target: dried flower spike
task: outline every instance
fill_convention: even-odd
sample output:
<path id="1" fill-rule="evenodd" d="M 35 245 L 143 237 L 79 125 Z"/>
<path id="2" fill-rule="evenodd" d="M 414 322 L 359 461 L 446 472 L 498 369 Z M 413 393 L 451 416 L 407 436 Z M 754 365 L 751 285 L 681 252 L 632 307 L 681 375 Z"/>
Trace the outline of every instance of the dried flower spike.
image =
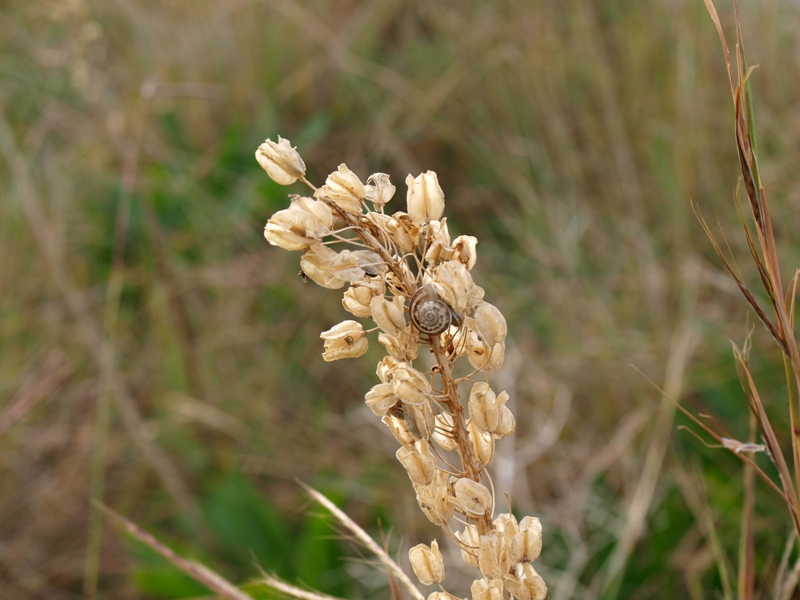
<path id="1" fill-rule="evenodd" d="M 509 599 L 544 600 L 548 591 L 530 563 L 538 558 L 542 547 L 542 528 L 538 518 L 526 517 L 518 523 L 511 513 L 492 518 L 496 500 L 485 471 L 494 457 L 496 441 L 514 432 L 515 423 L 506 392 L 494 393 L 487 376 L 503 364 L 508 325 L 499 309 L 484 300 L 484 289 L 474 283 L 471 272 L 477 261 L 476 237 L 459 235 L 452 242 L 444 211 L 444 195 L 434 171 L 407 177 L 407 212 L 382 212 L 396 191 L 387 174 L 375 173 L 364 183 L 342 163 L 314 193 L 314 199 L 293 195 L 290 207 L 271 216 L 264 231 L 270 244 L 301 253 L 300 264 L 304 274 L 322 287 L 336 289 L 349 285 L 341 298 L 344 309 L 357 318 L 372 320 L 366 332 L 360 321 L 347 320 L 322 333 L 325 361 L 357 357 L 366 353 L 368 332 L 378 330 L 377 338 L 388 354 L 377 365 L 378 382 L 364 395 L 365 406 L 379 418 L 399 444 L 396 457 L 409 476 L 419 506 L 426 517 L 459 545 L 463 562 L 477 570 L 471 600 Z M 268 140 L 256 153 L 260 163 L 278 183 L 291 183 L 304 176 L 305 164 L 288 141 L 280 138 L 277 144 Z M 445 577 L 443 558 L 435 540 L 430 546 L 419 544 L 408 555 L 417 578 L 425 585 L 439 584 L 442 591 L 431 593 L 429 600 L 455 599 L 442 585 Z M 464 359 L 473 367 L 469 377 L 455 378 L 456 363 Z M 459 396 L 459 384 L 469 379 L 473 386 L 467 402 Z M 431 369 L 416 360 L 421 350 L 432 354 L 435 364 Z M 461 531 L 454 531 L 450 523 L 466 522 Z"/>

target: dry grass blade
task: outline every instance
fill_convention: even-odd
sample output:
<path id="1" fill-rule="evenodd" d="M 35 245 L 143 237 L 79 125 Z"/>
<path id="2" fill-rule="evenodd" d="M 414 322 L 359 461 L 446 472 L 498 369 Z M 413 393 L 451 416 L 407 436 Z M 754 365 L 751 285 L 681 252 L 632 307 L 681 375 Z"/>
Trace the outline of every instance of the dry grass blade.
<path id="1" fill-rule="evenodd" d="M 377 557 L 417 600 L 423 600 L 425 596 L 420 592 L 414 584 L 383 548 L 379 545 L 360 527 L 323 494 L 301 482 L 300 484 L 308 494 L 330 511 L 337 520 L 355 535 L 358 540 Z"/>
<path id="2" fill-rule="evenodd" d="M 723 252 L 701 212 L 697 205 L 692 204 L 695 214 L 721 260 L 743 295 L 775 340 L 788 355 L 789 351 L 788 346 L 775 325 L 750 291 L 741 277 Z M 752 240 L 746 228 L 745 227 L 746 236 L 754 257 L 757 257 Z"/>
<path id="3" fill-rule="evenodd" d="M 724 54 L 732 94 L 735 94 L 735 86 L 733 78 L 731 60 L 724 33 L 718 14 L 714 5 L 713 0 L 704 0 L 707 9 L 713 21 L 720 39 Z"/>
<path id="4" fill-rule="evenodd" d="M 225 598 L 232 600 L 252 600 L 251 596 L 241 591 L 234 585 L 212 570 L 197 562 L 183 558 L 132 522 L 103 504 L 98 504 L 99 508 L 110 518 L 114 524 L 140 541 L 165 558 L 194 579 Z"/>

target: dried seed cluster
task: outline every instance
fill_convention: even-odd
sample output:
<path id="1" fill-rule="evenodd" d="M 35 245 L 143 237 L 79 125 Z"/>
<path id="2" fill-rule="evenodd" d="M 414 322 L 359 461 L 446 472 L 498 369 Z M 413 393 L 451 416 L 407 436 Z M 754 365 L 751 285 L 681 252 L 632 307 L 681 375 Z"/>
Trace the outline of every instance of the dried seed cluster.
<path id="1" fill-rule="evenodd" d="M 484 290 L 474 283 L 470 272 L 477 260 L 475 236 L 450 237 L 444 212 L 444 194 L 433 171 L 407 178 L 407 212 L 385 213 L 384 208 L 397 191 L 386 173 L 372 174 L 365 185 L 344 163 L 318 189 L 305 179 L 305 162 L 287 140 L 278 137 L 278 143 L 268 140 L 255 151 L 257 160 L 275 182 L 285 185 L 301 180 L 313 190 L 313 197 L 292 195 L 290 207 L 271 216 L 264 233 L 270 244 L 303 252 L 300 262 L 303 275 L 331 290 L 348 286 L 341 300 L 345 309 L 357 318 L 373 320 L 376 326 L 367 332 L 359 321 L 345 320 L 322 334 L 325 361 L 357 357 L 367 352 L 369 332 L 379 330 L 377 338 L 388 353 L 377 366 L 378 383 L 365 396 L 366 405 L 388 427 L 401 446 L 396 456 L 409 475 L 422 512 L 459 544 L 463 560 L 481 572 L 471 589 L 473 600 L 505 599 L 545 600 L 548 589 L 531 564 L 542 550 L 542 528 L 538 518 L 524 517 L 519 523 L 511 513 L 494 517 L 495 499 L 485 468 L 492 461 L 496 441 L 514 432 L 515 420 L 507 405 L 508 393 L 497 393 L 489 386 L 489 373 L 503 365 L 507 325 L 499 309 L 483 300 Z M 408 553 L 413 570 L 423 585 L 438 584 L 442 591 L 432 593 L 427 600 L 453 598 L 442 585 L 446 573 L 436 539 L 431 545 L 419 544 Z M 414 367 L 421 346 L 431 349 L 437 364 L 426 373 Z M 453 376 L 454 364 L 465 356 L 473 371 L 464 377 Z M 459 398 L 458 385 L 466 381 L 472 383 L 466 409 Z"/>

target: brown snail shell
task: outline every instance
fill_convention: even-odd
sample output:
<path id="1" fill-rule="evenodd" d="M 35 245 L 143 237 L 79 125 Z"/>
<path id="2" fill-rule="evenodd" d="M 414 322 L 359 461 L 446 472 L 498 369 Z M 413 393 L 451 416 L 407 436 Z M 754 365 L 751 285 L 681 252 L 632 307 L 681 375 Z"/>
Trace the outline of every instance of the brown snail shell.
<path id="1" fill-rule="evenodd" d="M 432 284 L 427 284 L 415 292 L 410 301 L 409 313 L 411 322 L 417 330 L 424 334 L 431 336 L 439 335 L 448 329 L 450 325 L 461 321 L 449 305 L 441 299 Z"/>

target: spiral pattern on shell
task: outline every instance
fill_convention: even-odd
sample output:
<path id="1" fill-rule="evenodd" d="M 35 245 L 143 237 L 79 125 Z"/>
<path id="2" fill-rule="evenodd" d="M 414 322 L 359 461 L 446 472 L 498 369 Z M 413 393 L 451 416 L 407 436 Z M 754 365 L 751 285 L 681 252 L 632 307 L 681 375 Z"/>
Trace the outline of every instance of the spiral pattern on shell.
<path id="1" fill-rule="evenodd" d="M 427 284 L 415 292 L 411 299 L 409 310 L 411 323 L 422 333 L 432 336 L 441 334 L 449 328 L 452 320 L 452 308 L 439 297 L 435 289 L 431 284 Z"/>

